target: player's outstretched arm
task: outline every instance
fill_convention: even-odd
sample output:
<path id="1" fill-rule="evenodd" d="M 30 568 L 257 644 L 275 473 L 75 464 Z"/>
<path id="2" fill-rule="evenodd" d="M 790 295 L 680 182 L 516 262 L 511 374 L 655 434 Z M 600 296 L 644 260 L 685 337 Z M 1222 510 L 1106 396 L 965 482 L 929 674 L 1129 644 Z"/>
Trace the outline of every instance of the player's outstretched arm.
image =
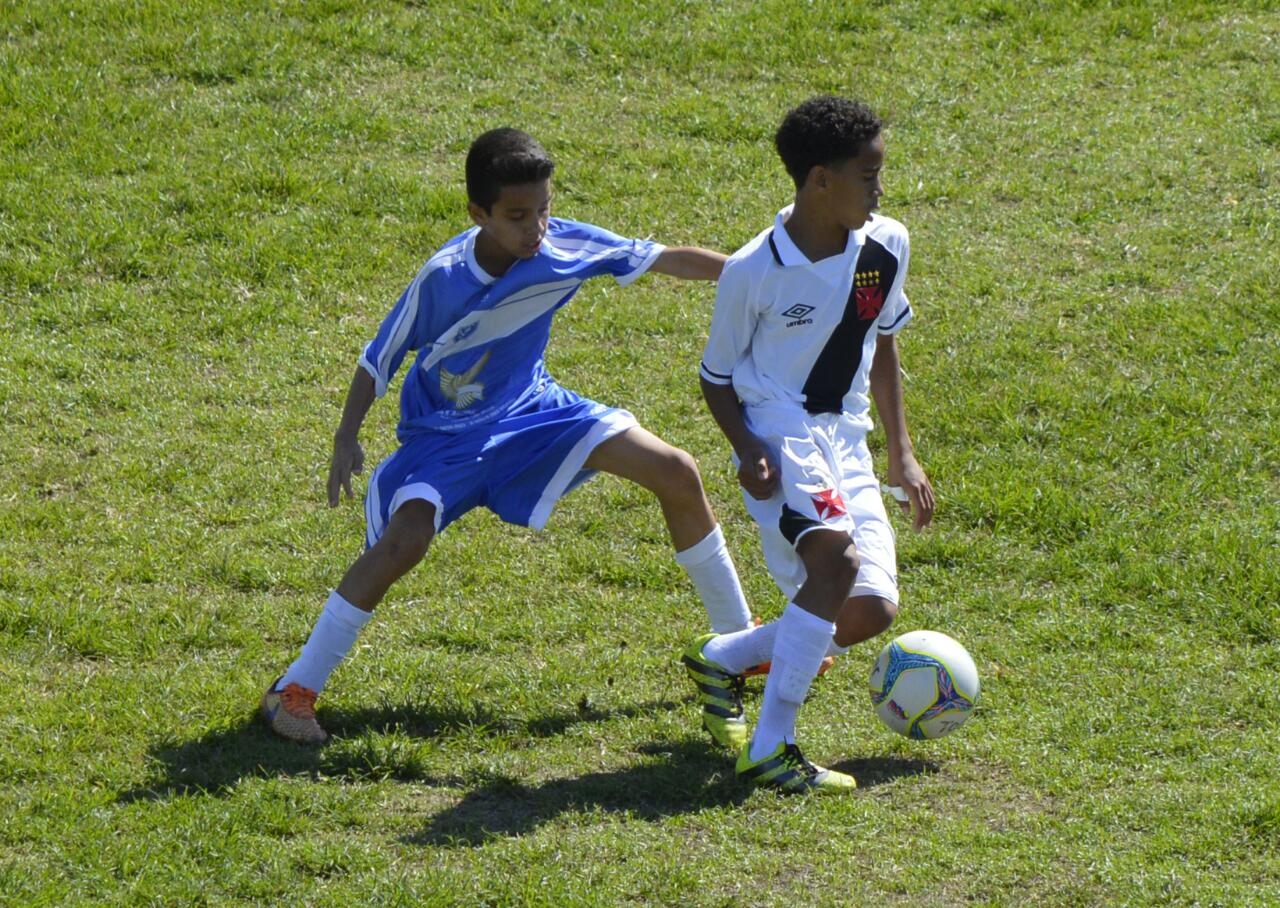
<path id="1" fill-rule="evenodd" d="M 901 503 L 904 510 L 913 512 L 913 528 L 919 532 L 931 522 L 935 507 L 934 493 L 927 476 L 917 461 L 906 423 L 901 367 L 894 335 L 884 335 L 878 338 L 870 375 L 870 388 L 881 423 L 885 429 L 888 460 L 887 468 L 889 484 L 903 489 L 908 499 Z"/>
<path id="2" fill-rule="evenodd" d="M 333 451 L 327 485 L 328 502 L 330 507 L 336 507 L 340 500 L 340 493 L 344 490 L 348 499 L 353 497 L 351 475 L 362 473 L 364 464 L 364 453 L 358 439 L 359 430 L 375 398 L 376 387 L 373 378 L 364 368 L 357 366 L 348 392 L 340 422 L 334 436 Z"/>
<path id="3" fill-rule="evenodd" d="M 715 281 L 719 279 L 727 256 L 717 252 L 699 247 L 668 247 L 659 254 L 650 267 L 650 271 L 684 279 Z"/>

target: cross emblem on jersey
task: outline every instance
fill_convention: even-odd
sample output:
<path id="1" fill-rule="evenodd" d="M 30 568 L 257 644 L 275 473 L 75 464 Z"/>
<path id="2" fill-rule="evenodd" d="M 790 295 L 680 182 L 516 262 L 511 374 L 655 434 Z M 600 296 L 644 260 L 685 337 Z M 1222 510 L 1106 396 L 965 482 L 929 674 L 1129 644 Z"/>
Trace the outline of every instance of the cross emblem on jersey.
<path id="1" fill-rule="evenodd" d="M 817 514 L 820 519 L 825 520 L 831 517 L 837 517 L 847 514 L 847 510 L 841 497 L 836 489 L 828 489 L 811 496 Z"/>
<path id="2" fill-rule="evenodd" d="M 862 320 L 873 320 L 878 316 L 885 302 L 884 290 L 880 285 L 880 270 L 875 270 L 855 273 L 855 300 L 858 318 Z"/>

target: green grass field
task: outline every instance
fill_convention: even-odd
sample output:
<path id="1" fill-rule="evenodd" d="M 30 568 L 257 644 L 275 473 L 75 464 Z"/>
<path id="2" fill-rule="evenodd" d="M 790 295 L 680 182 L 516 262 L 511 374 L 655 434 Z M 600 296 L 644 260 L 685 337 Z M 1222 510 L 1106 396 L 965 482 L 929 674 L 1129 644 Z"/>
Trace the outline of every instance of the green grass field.
<path id="1" fill-rule="evenodd" d="M 0 644 L 0 903 L 16 905 L 1076 905 L 1266 906 L 1280 902 L 1280 302 L 1280 10 L 1271 0 L 1131 2 L 522 2 L 23 0 L 0 7 Z M 984 676 L 982 709 L 956 736 L 926 744 L 897 739 L 876 723 L 864 687 L 879 641 L 854 649 L 816 686 L 799 724 L 808 755 L 858 775 L 862 789 L 850 799 L 784 799 L 744 788 L 704 737 L 676 655 L 704 618 L 670 551 L 655 502 L 607 477 L 570 496 L 539 535 L 475 512 L 439 539 L 427 562 L 393 592 L 320 702 L 334 742 L 315 750 L 276 741 L 253 716 L 260 691 L 293 657 L 363 536 L 359 502 L 328 510 L 322 493 L 332 434 L 359 349 L 427 255 L 466 224 L 461 156 L 480 130 L 514 124 L 535 133 L 558 159 L 556 212 L 634 235 L 733 250 L 769 223 L 791 192 L 770 140 L 785 109 L 821 90 L 867 98 L 888 122 L 885 210 L 911 228 L 913 326 L 901 337 L 913 436 L 940 499 L 934 527 L 899 535 L 904 607 L 895 632 L 934 627 L 965 642 Z M 642 423 L 697 456 L 756 610 L 769 617 L 781 610 L 695 378 L 714 288 L 649 277 L 630 288 L 590 283 L 558 320 L 548 364 L 568 387 L 633 410 Z M 372 462 L 393 449 L 394 397 L 377 405 L 362 436 Z"/>

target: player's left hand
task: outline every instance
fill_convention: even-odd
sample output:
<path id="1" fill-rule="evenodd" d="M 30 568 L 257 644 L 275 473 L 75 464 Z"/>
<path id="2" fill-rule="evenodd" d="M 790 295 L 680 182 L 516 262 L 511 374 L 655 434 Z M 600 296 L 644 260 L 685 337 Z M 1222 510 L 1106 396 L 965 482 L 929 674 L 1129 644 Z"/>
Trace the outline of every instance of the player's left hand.
<path id="1" fill-rule="evenodd" d="M 904 513 L 913 515 L 912 526 L 918 533 L 931 523 L 936 504 L 933 490 L 928 478 L 914 457 L 908 454 L 899 462 L 889 464 L 888 478 L 890 486 L 897 487 L 905 494 L 905 500 L 895 495 Z"/>

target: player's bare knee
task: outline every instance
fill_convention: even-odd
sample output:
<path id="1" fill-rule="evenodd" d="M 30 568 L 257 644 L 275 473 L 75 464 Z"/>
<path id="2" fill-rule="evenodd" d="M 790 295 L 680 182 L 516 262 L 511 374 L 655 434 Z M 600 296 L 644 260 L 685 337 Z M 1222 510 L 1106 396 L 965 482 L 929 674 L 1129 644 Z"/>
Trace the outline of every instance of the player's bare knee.
<path id="1" fill-rule="evenodd" d="M 664 501 L 691 503 L 699 503 L 705 498 L 701 477 L 696 462 L 690 454 L 678 448 L 672 447 L 662 459 L 658 484 L 654 491 Z"/>
<path id="2" fill-rule="evenodd" d="M 881 597 L 869 597 L 865 600 L 864 611 L 864 619 L 873 636 L 888 630 L 895 620 L 898 612 L 897 604 Z"/>
<path id="3" fill-rule="evenodd" d="M 424 558 L 434 535 L 435 507 L 426 501 L 410 501 L 396 511 L 381 538 L 374 547 L 378 555 L 401 574 L 407 572 Z"/>
<path id="4" fill-rule="evenodd" d="M 392 536 L 388 535 L 379 541 L 376 547 L 380 556 L 400 574 L 405 573 L 421 561 L 425 556 L 429 543 L 424 539 L 417 539 L 402 535 Z"/>
<path id="5" fill-rule="evenodd" d="M 811 535 L 830 538 L 817 539 L 804 550 L 803 559 L 809 576 L 816 579 L 820 578 L 823 583 L 845 591 L 851 588 L 856 579 L 860 563 L 855 547 L 844 534 L 822 533 Z"/>
<path id="6" fill-rule="evenodd" d="M 896 618 L 899 606 L 894 602 L 877 596 L 860 596 L 848 599 L 836 620 L 836 629 L 833 638 L 837 646 L 848 647 L 872 638 L 888 630 Z"/>

